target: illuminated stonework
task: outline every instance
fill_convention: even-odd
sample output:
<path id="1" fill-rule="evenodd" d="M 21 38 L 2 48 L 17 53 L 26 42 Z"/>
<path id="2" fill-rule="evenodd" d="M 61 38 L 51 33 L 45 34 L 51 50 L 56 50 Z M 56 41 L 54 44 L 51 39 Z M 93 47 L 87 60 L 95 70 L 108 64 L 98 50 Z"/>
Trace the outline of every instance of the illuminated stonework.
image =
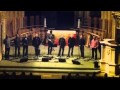
<path id="1" fill-rule="evenodd" d="M 17 28 L 17 21 L 16 23 L 17 18 L 21 19 L 20 22 L 20 27 L 18 28 L 23 27 L 23 23 L 24 11 L 0 11 L 0 30 L 1 28 L 0 32 L 0 36 L 1 34 L 0 39 L 0 61 L 2 58 L 2 53 L 4 53 L 4 49 L 5 47 L 3 43 L 3 39 L 4 39 L 6 35 L 6 31 L 8 33 L 9 30 L 10 32 L 10 28 L 9 28 L 11 21 L 12 23 L 13 28 L 12 28 L 14 31 L 17 30 L 18 26 Z"/>
<path id="2" fill-rule="evenodd" d="M 116 28 L 120 28 L 120 11 L 113 11 L 112 14 L 116 22 Z"/>

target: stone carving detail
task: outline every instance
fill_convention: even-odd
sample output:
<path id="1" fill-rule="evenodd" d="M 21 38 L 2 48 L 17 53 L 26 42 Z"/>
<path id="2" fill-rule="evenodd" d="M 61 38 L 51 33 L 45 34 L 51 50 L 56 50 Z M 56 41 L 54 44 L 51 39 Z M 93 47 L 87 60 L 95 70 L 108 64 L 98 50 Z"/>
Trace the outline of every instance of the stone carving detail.
<path id="1" fill-rule="evenodd" d="M 113 11 L 112 14 L 115 20 L 116 24 L 116 28 L 120 28 L 120 12 L 118 11 Z"/>

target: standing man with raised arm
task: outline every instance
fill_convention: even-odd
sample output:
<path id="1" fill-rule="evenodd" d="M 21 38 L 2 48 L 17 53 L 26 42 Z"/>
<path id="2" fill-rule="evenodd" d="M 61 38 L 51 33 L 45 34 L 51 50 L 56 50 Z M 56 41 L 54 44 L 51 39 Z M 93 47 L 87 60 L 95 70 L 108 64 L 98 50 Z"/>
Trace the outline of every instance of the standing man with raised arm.
<path id="1" fill-rule="evenodd" d="M 48 55 L 51 55 L 54 43 L 55 38 L 54 33 L 53 35 L 51 30 L 49 35 L 48 33 L 47 39 L 48 41 Z"/>
<path id="2" fill-rule="evenodd" d="M 4 38 L 5 50 L 5 59 L 9 60 L 10 47 L 10 39 L 8 35 L 7 34 L 5 40 Z"/>

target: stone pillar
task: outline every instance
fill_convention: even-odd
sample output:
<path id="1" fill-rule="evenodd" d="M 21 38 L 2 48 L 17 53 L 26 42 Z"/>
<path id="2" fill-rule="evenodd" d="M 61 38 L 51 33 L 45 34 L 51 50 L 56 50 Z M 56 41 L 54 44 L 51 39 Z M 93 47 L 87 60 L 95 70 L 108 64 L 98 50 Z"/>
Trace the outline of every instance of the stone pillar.
<path id="1" fill-rule="evenodd" d="M 102 53 L 100 62 L 101 64 L 100 63 L 100 68 L 101 72 L 107 73 L 109 77 L 110 76 L 115 76 L 120 74 L 120 66 L 119 68 L 120 64 L 120 35 L 119 37 L 120 33 L 120 13 L 118 12 L 112 12 L 113 17 L 112 20 L 114 25 L 113 25 L 111 30 L 114 30 L 115 33 L 112 33 L 112 37 L 116 38 L 114 39 L 103 39 L 105 40 L 100 42 L 102 46 L 102 50 L 101 54 Z"/>
<path id="2" fill-rule="evenodd" d="M 101 11 L 101 15 L 102 23 L 102 30 L 105 30 L 105 11 Z"/>
<path id="3" fill-rule="evenodd" d="M 24 27 L 24 11 L 21 11 L 20 20 L 20 28 Z"/>
<path id="4" fill-rule="evenodd" d="M 5 40 L 6 34 L 6 18 L 2 19 L 2 32 L 1 30 L 2 34 L 2 43 L 3 55 L 5 52 L 5 45 L 3 43 L 4 38 Z"/>
<path id="5" fill-rule="evenodd" d="M 118 37 L 120 39 L 119 33 L 120 35 L 120 12 L 112 12 L 113 18 L 115 21 L 115 41 L 118 42 Z M 119 43 L 120 45 L 120 42 Z"/>
<path id="6" fill-rule="evenodd" d="M 46 18 L 44 18 L 44 26 L 46 29 L 47 25 Z"/>
<path id="7" fill-rule="evenodd" d="M 109 74 L 107 75 L 110 76 L 115 76 L 119 74 L 120 73 L 118 67 L 120 63 L 117 62 L 120 62 L 120 58 L 117 57 L 120 57 L 116 54 L 118 53 L 119 55 L 120 52 L 120 46 L 118 46 L 115 44 L 113 39 L 104 39 L 104 41 L 101 41 L 101 46 L 102 44 L 101 50 L 102 48 L 101 53 L 100 68 L 101 72 Z M 119 52 L 117 52 L 118 50 Z"/>
<path id="8" fill-rule="evenodd" d="M 109 34 L 108 38 L 111 38 L 112 37 L 111 33 L 112 35 L 112 29 L 111 31 L 112 26 L 111 13 L 111 11 L 107 11 L 107 15 L 108 23 L 108 36 Z"/>
<path id="9" fill-rule="evenodd" d="M 2 52 L 3 54 L 2 49 L 2 40 L 1 42 L 2 38 L 2 31 L 1 22 L 0 25 L 0 62 L 2 59 Z"/>
<path id="10" fill-rule="evenodd" d="M 111 28 L 112 32 L 112 39 L 116 40 L 115 39 L 115 28 L 116 30 L 115 25 L 115 20 L 113 16 L 112 17 L 112 30 Z"/>

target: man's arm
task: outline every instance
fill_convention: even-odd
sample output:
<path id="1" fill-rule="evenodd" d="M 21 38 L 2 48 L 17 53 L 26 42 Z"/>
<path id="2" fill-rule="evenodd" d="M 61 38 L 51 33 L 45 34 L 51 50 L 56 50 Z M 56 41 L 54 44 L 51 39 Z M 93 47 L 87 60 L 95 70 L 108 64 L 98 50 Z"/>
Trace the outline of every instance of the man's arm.
<path id="1" fill-rule="evenodd" d="M 64 42 L 66 46 L 66 41 L 64 37 Z"/>

